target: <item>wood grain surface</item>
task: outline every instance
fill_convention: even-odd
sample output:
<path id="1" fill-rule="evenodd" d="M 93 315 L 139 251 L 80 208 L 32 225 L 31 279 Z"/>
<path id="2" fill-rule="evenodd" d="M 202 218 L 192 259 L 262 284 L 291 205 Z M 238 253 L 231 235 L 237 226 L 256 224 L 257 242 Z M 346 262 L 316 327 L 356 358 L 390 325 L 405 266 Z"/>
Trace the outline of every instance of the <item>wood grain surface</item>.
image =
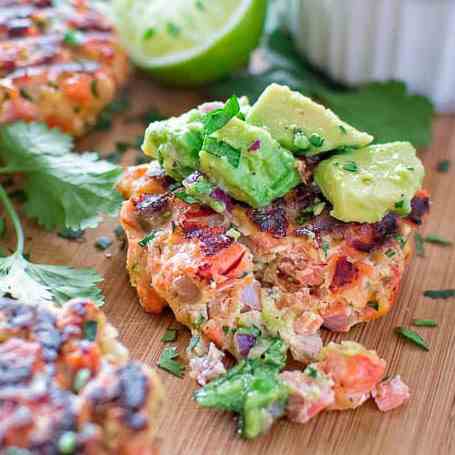
<path id="1" fill-rule="evenodd" d="M 399 300 L 388 316 L 377 321 L 358 326 L 346 334 L 322 333 L 325 340 L 355 340 L 378 352 L 388 363 L 388 373 L 399 373 L 412 390 L 412 399 L 406 406 L 386 414 L 380 413 L 371 402 L 354 411 L 324 413 L 305 425 L 292 424 L 282 419 L 268 434 L 252 442 L 246 442 L 237 437 L 233 415 L 199 408 L 191 398 L 196 385 L 188 376 L 178 379 L 160 370 L 159 374 L 167 390 L 167 402 L 157 423 L 162 455 L 241 454 L 372 454 L 455 454 L 455 300 L 433 300 L 424 298 L 421 293 L 427 289 L 455 288 L 455 249 L 426 245 L 426 258 L 414 257 L 403 281 Z M 166 311 L 162 316 L 152 316 L 143 312 L 129 283 L 125 267 L 125 251 L 117 239 L 107 253 L 95 250 L 94 243 L 97 236 L 104 234 L 112 237 L 117 220 L 108 219 L 96 230 L 87 232 L 83 242 L 60 239 L 55 233 L 45 233 L 33 223 L 26 223 L 27 235 L 32 244 L 31 255 L 34 262 L 95 267 L 104 277 L 103 288 L 107 303 L 104 308 L 110 321 L 119 329 L 121 338 L 130 350 L 133 357 L 155 366 L 163 346 L 160 339 L 167 327 L 173 323 L 172 312 Z M 437 116 L 434 121 L 434 140 L 431 148 L 420 153 L 427 170 L 425 187 L 430 190 L 433 202 L 430 216 L 422 230 L 423 234 L 436 233 L 455 241 L 455 116 Z M 180 113 L 204 99 L 200 94 L 163 89 L 137 76 L 130 84 L 130 98 L 133 108 L 126 116 L 154 109 L 168 115 Z M 81 149 L 93 149 L 105 152 L 113 151 L 115 141 L 134 140 L 144 129 L 140 123 L 129 123 L 117 117 L 114 127 L 108 133 L 94 133 L 79 144 Z M 430 352 L 425 352 L 397 337 L 393 331 L 396 326 L 410 324 L 413 318 L 432 318 L 438 321 L 440 327 L 417 329 L 431 345 Z M 435 171 L 440 159 L 452 159 L 454 164 L 446 175 Z M 189 338 L 186 330 L 180 329 L 177 345 L 182 352 Z M 131 163 L 134 151 L 129 151 L 121 164 Z"/>

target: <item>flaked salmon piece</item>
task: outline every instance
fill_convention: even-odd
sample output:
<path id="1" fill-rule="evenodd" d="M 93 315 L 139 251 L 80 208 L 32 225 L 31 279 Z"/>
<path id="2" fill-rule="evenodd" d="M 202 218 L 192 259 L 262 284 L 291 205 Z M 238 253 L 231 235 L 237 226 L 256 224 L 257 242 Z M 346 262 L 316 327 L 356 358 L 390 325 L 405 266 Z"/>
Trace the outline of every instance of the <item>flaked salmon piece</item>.
<path id="1" fill-rule="evenodd" d="M 398 375 L 381 382 L 372 391 L 372 396 L 380 411 L 387 412 L 399 407 L 409 400 L 410 396 L 409 387 L 402 381 L 400 376 Z"/>

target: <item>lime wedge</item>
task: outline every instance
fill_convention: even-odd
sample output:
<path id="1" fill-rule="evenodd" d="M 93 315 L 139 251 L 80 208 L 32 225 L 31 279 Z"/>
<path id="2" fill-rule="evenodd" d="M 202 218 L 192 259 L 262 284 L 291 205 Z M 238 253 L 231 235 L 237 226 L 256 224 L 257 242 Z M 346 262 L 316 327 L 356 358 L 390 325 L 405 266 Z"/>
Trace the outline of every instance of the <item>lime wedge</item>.
<path id="1" fill-rule="evenodd" d="M 263 29 L 267 6 L 267 0 L 113 0 L 113 10 L 116 24 L 121 41 L 134 62 L 154 75 L 170 83 L 181 85 L 196 85 L 219 78 L 247 62 L 250 53 L 257 45 Z"/>

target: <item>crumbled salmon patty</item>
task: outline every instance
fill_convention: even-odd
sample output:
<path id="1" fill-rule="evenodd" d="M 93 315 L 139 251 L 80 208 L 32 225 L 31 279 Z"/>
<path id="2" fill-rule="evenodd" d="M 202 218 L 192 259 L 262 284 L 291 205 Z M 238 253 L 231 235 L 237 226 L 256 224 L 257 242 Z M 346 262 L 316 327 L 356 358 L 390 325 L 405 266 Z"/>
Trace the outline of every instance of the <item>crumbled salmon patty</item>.
<path id="1" fill-rule="evenodd" d="M 96 123 L 97 117 L 106 105 L 112 101 L 119 87 L 125 82 L 128 72 L 128 61 L 126 55 L 121 49 L 114 34 L 110 23 L 85 0 L 73 0 L 65 2 L 46 0 L 2 0 L 0 4 L 0 123 L 19 121 L 42 121 L 53 127 L 57 127 L 74 136 L 80 136 Z"/>
<path id="2" fill-rule="evenodd" d="M 345 332 L 358 323 L 378 318 L 386 314 L 396 300 L 400 283 L 411 251 L 409 237 L 429 208 L 429 196 L 422 190 L 413 198 L 411 215 L 403 218 L 391 213 L 376 224 L 343 223 L 331 217 L 328 201 L 320 214 L 302 217 L 305 209 L 324 199 L 317 187 L 311 184 L 301 185 L 265 209 L 254 210 L 232 200 L 224 214 L 219 214 L 202 205 L 188 203 L 180 199 L 174 185 L 155 164 L 131 168 L 125 175 L 119 189 L 128 200 L 122 206 L 121 220 L 129 241 L 127 264 L 132 283 L 136 288 L 142 305 L 147 311 L 160 312 L 165 305 L 170 305 L 178 320 L 223 350 L 229 351 L 238 358 L 242 357 L 236 328 L 254 326 L 284 338 L 296 360 L 307 361 L 316 357 L 322 348 L 319 330 L 322 326 L 330 330 Z"/>
<path id="3" fill-rule="evenodd" d="M 129 361 L 126 349 L 116 340 L 117 332 L 106 320 L 103 313 L 91 302 L 86 300 L 72 300 L 60 311 L 30 306 L 3 298 L 0 302 L 0 453 L 8 448 L 27 449 L 24 453 L 39 454 L 75 453 L 82 454 L 157 454 L 152 444 L 156 416 L 162 396 L 161 386 L 155 373 L 141 363 Z"/>

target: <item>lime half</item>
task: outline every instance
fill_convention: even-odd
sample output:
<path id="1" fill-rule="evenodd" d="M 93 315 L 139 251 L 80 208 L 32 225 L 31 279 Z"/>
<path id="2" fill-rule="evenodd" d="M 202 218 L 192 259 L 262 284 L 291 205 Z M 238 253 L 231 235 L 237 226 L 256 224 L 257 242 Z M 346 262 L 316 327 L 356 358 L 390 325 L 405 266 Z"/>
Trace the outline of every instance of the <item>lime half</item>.
<path id="1" fill-rule="evenodd" d="M 263 29 L 267 6 L 267 0 L 114 0 L 113 4 L 115 20 L 121 41 L 134 62 L 154 75 L 170 83 L 181 85 L 196 85 L 222 77 L 246 62 L 250 53 L 257 45 Z"/>

